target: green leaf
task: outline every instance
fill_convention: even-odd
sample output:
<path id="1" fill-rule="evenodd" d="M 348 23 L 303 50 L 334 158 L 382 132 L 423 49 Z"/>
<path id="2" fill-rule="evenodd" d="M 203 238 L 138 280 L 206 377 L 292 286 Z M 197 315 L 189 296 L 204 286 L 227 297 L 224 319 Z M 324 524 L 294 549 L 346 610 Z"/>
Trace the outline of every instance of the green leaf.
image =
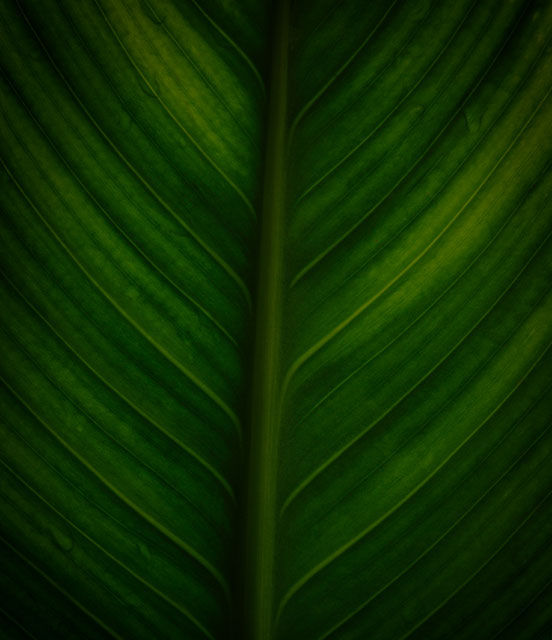
<path id="1" fill-rule="evenodd" d="M 0 129 L 2 240 L 0 523 L 2 632 L 5 638 L 122 639 L 359 640 L 543 638 L 552 625 L 552 437 L 551 368 L 552 312 L 552 4 L 546 0 L 397 0 L 385 2 L 310 0 L 84 0 L 0 1 Z"/>

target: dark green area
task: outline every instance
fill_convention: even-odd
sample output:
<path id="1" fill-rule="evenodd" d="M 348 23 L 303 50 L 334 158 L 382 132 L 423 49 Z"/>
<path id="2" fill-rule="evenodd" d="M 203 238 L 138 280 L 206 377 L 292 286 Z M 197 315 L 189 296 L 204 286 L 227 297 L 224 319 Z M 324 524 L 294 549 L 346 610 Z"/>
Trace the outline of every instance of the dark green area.
<path id="1" fill-rule="evenodd" d="M 548 0 L 238 0 L 0 0 L 1 309 L 0 318 L 0 638 L 14 639 L 235 640 L 533 640 L 552 637 L 552 357 L 552 3 Z"/>

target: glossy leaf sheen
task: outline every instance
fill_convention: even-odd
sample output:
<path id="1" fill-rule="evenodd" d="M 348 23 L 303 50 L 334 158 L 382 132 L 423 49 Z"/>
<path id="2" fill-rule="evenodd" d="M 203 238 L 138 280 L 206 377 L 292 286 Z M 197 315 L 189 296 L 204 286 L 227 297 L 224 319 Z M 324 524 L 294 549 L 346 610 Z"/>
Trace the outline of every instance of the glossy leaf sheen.
<path id="1" fill-rule="evenodd" d="M 552 339 L 552 4 L 544 0 L 396 0 L 392 1 L 258 0 L 3 0 L 0 4 L 0 76 L 2 245 L 0 523 L 3 638 L 132 639 L 360 640 L 542 638 L 552 626 L 552 430 L 550 343 Z"/>

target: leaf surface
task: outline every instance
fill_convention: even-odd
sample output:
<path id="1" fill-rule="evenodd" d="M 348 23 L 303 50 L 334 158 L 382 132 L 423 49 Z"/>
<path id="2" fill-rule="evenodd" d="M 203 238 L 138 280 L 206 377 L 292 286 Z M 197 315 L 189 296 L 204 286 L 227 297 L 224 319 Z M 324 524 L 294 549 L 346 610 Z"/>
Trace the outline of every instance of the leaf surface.
<path id="1" fill-rule="evenodd" d="M 548 1 L 294 1 L 116 0 L 1 2 L 2 295 L 1 612 L 6 638 L 216 638 L 352 640 L 539 638 L 549 629 L 552 533 L 551 474 L 552 208 L 552 7 Z"/>

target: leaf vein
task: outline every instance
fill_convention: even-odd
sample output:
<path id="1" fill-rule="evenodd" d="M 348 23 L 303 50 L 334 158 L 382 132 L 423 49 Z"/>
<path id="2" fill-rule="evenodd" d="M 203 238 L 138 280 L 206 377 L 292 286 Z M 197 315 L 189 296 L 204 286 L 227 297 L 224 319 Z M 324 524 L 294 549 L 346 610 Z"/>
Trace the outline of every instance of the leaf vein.
<path id="1" fill-rule="evenodd" d="M 227 582 L 217 569 L 191 546 L 145 511 L 102 475 L 86 458 L 82 456 L 70 445 L 40 416 L 35 412 L 21 396 L 4 378 L 0 378 L 4 384 L 36 420 L 75 458 L 86 468 L 108 489 L 135 513 L 176 546 L 184 551 L 214 578 L 221 588 L 228 599 L 230 592 Z"/>
<path id="2" fill-rule="evenodd" d="M 290 289 L 323 259 L 334 250 L 390 198 L 405 181 L 427 158 L 431 151 L 443 136 L 475 93 L 490 71 L 504 49 L 514 34 L 522 16 L 518 20 L 485 70 L 468 94 L 444 125 L 429 142 L 425 150 L 418 157 L 414 164 L 409 167 L 382 198 L 359 218 L 355 223 L 336 240 L 296 273 L 290 282 Z M 494 118 L 482 136 L 478 138 L 477 142 L 453 172 L 440 187 L 416 216 L 414 220 L 418 218 L 447 186 L 467 162 L 488 136 L 497 122 L 528 82 L 531 72 L 537 65 L 550 41 L 549 38 L 545 43 L 532 63 L 529 71 L 515 91 L 508 99 Z M 408 225 L 398 231 L 397 237 Z M 349 192 L 344 195 L 345 199 Z"/>
<path id="3" fill-rule="evenodd" d="M 289 589 L 282 598 L 278 615 L 293 596 L 302 587 L 330 564 L 334 562 L 349 549 L 363 540 L 366 536 L 384 523 L 392 515 L 414 496 L 470 441 L 497 412 L 517 390 L 550 349 L 551 342 L 530 368 L 493 410 L 465 439 L 436 466 L 434 470 L 421 481 L 405 496 L 376 520 L 317 564 L 295 583 Z"/>
<path id="4" fill-rule="evenodd" d="M 0 535 L 0 542 L 10 549 L 20 558 L 59 592 L 79 609 L 88 617 L 105 630 L 109 635 L 117 640 L 124 640 L 119 634 L 76 599 L 71 593 L 67 591 L 50 576 L 46 572 L 41 569 L 20 550 L 13 546 L 10 542 Z"/>
<path id="5" fill-rule="evenodd" d="M 380 290 L 361 305 L 351 314 L 308 349 L 291 364 L 286 373 L 283 386 L 285 392 L 290 380 L 299 368 L 317 352 L 351 323 L 405 275 L 428 253 L 454 224 L 475 198 L 495 172 L 514 145 L 532 121 L 552 91 L 552 87 L 547 92 L 529 118 L 502 154 L 484 179 L 468 199 L 441 230 L 413 260 L 395 276 Z"/>
<path id="6" fill-rule="evenodd" d="M 552 235 L 552 229 L 513 279 L 495 301 L 469 330 L 454 345 L 449 351 L 440 358 L 436 364 L 432 367 L 411 387 L 398 399 L 380 415 L 346 444 L 320 465 L 303 481 L 291 492 L 283 504 L 280 512 L 280 516 L 304 489 L 319 475 L 382 421 L 395 408 L 415 391 L 426 380 L 446 362 L 450 359 L 490 314 L 516 283 L 530 264 L 546 244 Z M 498 351 L 498 347 L 491 356 Z"/>
<path id="7" fill-rule="evenodd" d="M 213 466 L 191 447 L 187 445 L 165 428 L 128 398 L 104 377 L 63 338 L 53 326 L 38 310 L 4 272 L 0 268 L 0 274 L 9 285 L 21 298 L 24 302 L 58 340 L 108 389 L 121 399 L 128 406 L 185 453 L 195 460 L 217 479 L 220 484 L 228 494 L 234 503 L 236 499 L 233 489 L 229 483 Z M 183 495 L 181 496 L 188 501 L 190 500 Z M 180 495 L 180 490 L 174 489 Z M 193 508 L 199 508 L 195 504 Z M 202 510 L 199 511 L 204 515 Z"/>
<path id="8" fill-rule="evenodd" d="M 256 218 L 256 212 L 251 202 L 242 190 L 215 161 L 190 133 L 183 124 L 172 112 L 163 100 L 134 59 L 120 37 L 114 26 L 100 4 L 98 0 L 93 0 L 119 45 L 138 74 L 148 87 L 151 92 L 156 98 L 162 108 L 176 125 L 184 134 L 200 154 L 234 191 L 237 194 L 253 217 Z"/>
<path id="9" fill-rule="evenodd" d="M 1 157 L 0 159 L 3 166 L 15 185 L 53 237 L 63 248 L 83 273 L 121 315 L 132 326 L 162 355 L 192 382 L 226 414 L 235 428 L 239 438 L 241 438 L 241 427 L 239 419 L 232 409 L 204 382 L 185 366 L 160 344 L 118 303 L 84 267 L 62 239 L 58 236 L 12 173 Z"/>
<path id="10" fill-rule="evenodd" d="M 214 640 L 214 638 L 202 624 L 191 613 L 188 608 L 175 601 L 169 596 L 134 571 L 131 567 L 108 551 L 105 547 L 85 532 L 70 518 L 62 513 L 39 491 L 28 483 L 0 456 L 0 463 L 6 468 L 8 472 L 18 480 L 26 489 L 32 493 L 50 509 L 54 513 L 64 521 L 68 523 L 73 529 L 97 548 L 106 556 L 149 590 L 165 601 L 173 608 L 189 620 L 210 639 Z"/>
<path id="11" fill-rule="evenodd" d="M 56 63 L 42 40 L 21 6 L 21 0 L 15 0 L 23 17 L 50 63 L 84 114 L 125 165 L 138 180 L 163 208 L 226 273 L 233 279 L 240 289 L 249 307 L 251 307 L 251 294 L 244 281 L 221 256 L 186 223 L 162 197 L 148 181 L 133 165 L 110 138 L 88 110 Z"/>

